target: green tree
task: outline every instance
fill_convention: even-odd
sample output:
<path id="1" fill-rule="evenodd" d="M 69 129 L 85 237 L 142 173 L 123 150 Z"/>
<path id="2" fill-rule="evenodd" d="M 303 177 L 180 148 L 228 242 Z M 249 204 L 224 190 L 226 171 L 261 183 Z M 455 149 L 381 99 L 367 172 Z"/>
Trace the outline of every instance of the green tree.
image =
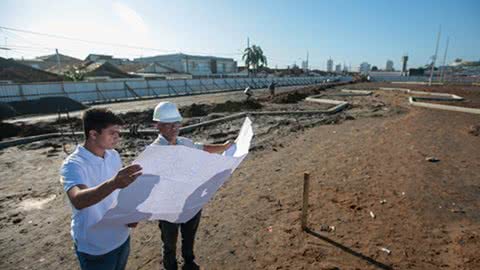
<path id="1" fill-rule="evenodd" d="M 267 58 L 264 54 L 263 51 L 260 46 L 252 45 L 252 46 L 245 49 L 242 58 L 245 62 L 245 64 L 248 70 L 253 69 L 254 74 L 256 74 L 258 70 L 259 67 L 262 67 L 267 65 Z"/>

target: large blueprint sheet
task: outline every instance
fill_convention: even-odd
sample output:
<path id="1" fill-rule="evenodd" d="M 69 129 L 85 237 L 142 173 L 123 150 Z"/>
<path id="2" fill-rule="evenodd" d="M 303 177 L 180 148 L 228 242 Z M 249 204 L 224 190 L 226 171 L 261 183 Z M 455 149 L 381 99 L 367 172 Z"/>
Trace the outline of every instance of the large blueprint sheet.
<path id="1" fill-rule="evenodd" d="M 209 201 L 224 182 L 228 180 L 232 173 L 247 155 L 253 135 L 253 131 L 250 119 L 246 117 L 235 143 L 221 155 L 208 153 L 203 151 L 182 146 L 148 146 L 137 158 L 133 163 L 140 164 L 143 169 L 143 175 L 130 185 L 119 192 L 116 201 L 106 212 L 100 220 L 90 221 L 92 226 L 107 226 L 111 224 L 126 224 L 146 220 L 164 220 L 176 223 L 182 223 L 191 219 Z"/>

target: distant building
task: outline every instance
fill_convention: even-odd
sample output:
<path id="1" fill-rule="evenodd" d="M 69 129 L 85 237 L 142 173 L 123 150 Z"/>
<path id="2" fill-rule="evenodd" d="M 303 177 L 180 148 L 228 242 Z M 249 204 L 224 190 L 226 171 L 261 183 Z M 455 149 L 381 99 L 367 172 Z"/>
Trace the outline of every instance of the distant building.
<path id="1" fill-rule="evenodd" d="M 387 81 L 391 82 L 392 81 L 396 81 L 401 80 L 401 75 L 402 75 L 401 71 L 371 71 L 367 73 L 370 78 L 370 81 L 378 82 Z"/>
<path id="2" fill-rule="evenodd" d="M 101 60 L 109 60 L 113 59 L 113 56 L 111 55 L 94 54 L 93 54 L 89 54 L 86 58 L 85 61 L 91 61 L 95 62 Z"/>
<path id="3" fill-rule="evenodd" d="M 342 68 L 341 64 L 337 64 L 335 67 L 335 72 L 338 73 L 342 73 Z"/>
<path id="4" fill-rule="evenodd" d="M 444 68 L 445 72 L 451 76 L 455 76 L 468 77 L 472 76 L 478 78 L 476 79 L 480 78 L 480 61 L 465 61 L 461 59 L 455 59 L 455 61 Z"/>
<path id="5" fill-rule="evenodd" d="M 306 73 L 308 72 L 308 62 L 306 61 L 302 61 L 302 68 L 305 74 Z"/>
<path id="6" fill-rule="evenodd" d="M 30 67 L 32 66 L 21 64 L 16 61 L 11 59 L 7 59 L 0 57 L 0 81 L 18 83 L 43 82 L 49 82 L 62 81 L 63 79 L 61 76 L 35 68 Z"/>
<path id="7" fill-rule="evenodd" d="M 85 61 L 89 61 L 93 62 L 102 63 L 108 62 L 115 65 L 121 65 L 126 63 L 130 61 L 129 60 L 124 58 L 115 58 L 111 55 L 94 54 L 90 54 L 86 57 Z"/>
<path id="8" fill-rule="evenodd" d="M 15 61 L 24 65 L 26 65 L 36 69 L 43 69 L 45 64 L 42 60 L 36 59 L 25 59 L 21 58 L 23 59 L 15 59 Z"/>
<path id="9" fill-rule="evenodd" d="M 386 66 L 385 70 L 388 71 L 394 71 L 394 64 L 392 60 L 388 60 L 387 59 Z"/>
<path id="10" fill-rule="evenodd" d="M 140 77 L 135 75 L 129 74 L 123 71 L 113 64 L 107 61 L 102 63 L 101 61 L 97 62 L 93 62 L 89 61 L 86 65 L 78 69 L 83 72 L 86 79 L 99 78 L 113 79 L 122 78 L 131 78 Z"/>
<path id="11" fill-rule="evenodd" d="M 330 58 L 327 62 L 327 72 L 333 72 L 333 60 Z"/>
<path id="12" fill-rule="evenodd" d="M 371 65 L 369 63 L 365 62 L 364 62 L 360 64 L 359 71 L 362 74 L 368 74 L 369 70 L 370 72 Z"/>
<path id="13" fill-rule="evenodd" d="M 404 55 L 402 58 L 402 76 L 408 76 L 408 65 L 407 67 L 408 59 L 409 59 L 407 55 Z"/>
<path id="14" fill-rule="evenodd" d="M 33 68 L 44 70 L 56 73 L 51 69 L 58 69 L 58 61 L 62 67 L 80 64 L 82 61 L 79 59 L 69 56 L 62 54 L 52 54 L 50 55 L 39 56 L 34 59 L 14 59 L 19 63 L 29 66 Z"/>
<path id="15" fill-rule="evenodd" d="M 408 72 L 409 75 L 412 76 L 424 76 L 425 74 L 425 69 L 423 68 L 410 68 Z M 402 73 L 403 75 L 403 72 Z"/>
<path id="16" fill-rule="evenodd" d="M 198 76 L 202 76 L 220 74 L 237 73 L 237 63 L 233 59 L 210 56 L 198 56 L 179 53 L 177 54 L 161 55 L 150 57 L 143 57 L 134 59 L 135 62 L 148 63 L 157 63 L 164 67 L 167 67 L 174 70 L 179 73 L 186 73 Z"/>

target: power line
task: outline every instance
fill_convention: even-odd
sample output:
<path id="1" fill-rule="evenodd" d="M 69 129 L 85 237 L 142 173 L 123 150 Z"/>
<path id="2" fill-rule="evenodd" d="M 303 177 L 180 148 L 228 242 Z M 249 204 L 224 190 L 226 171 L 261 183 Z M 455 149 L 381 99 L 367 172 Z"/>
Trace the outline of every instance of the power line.
<path id="1" fill-rule="evenodd" d="M 149 50 L 167 52 L 171 52 L 171 51 L 154 48 L 145 47 L 128 45 L 113 43 L 97 41 L 82 39 L 64 36 L 60 35 L 50 34 L 20 29 L 1 26 L 0 25 L 0 29 L 2 29 L 19 32 L 36 35 L 43 36 L 51 38 L 63 39 L 67 40 L 96 44 L 105 45 L 117 47 L 122 47 L 134 49 L 145 50 Z"/>
<path id="2" fill-rule="evenodd" d="M 39 47 L 25 46 L 13 44 L 14 45 L 10 44 L 6 47 L 13 49 L 21 49 L 35 51 L 52 51 L 52 49 L 48 48 Z"/>
<path id="3" fill-rule="evenodd" d="M 0 26 L 0 29 L 18 32 L 35 35 L 47 37 L 52 38 L 61 39 L 80 42 L 92 44 L 106 45 L 108 46 L 126 48 L 138 50 L 145 50 L 156 51 L 166 53 L 176 53 L 179 51 L 161 49 L 157 48 L 137 46 L 126 44 L 113 43 L 76 38 L 53 34 L 44 33 L 33 31 L 22 29 Z M 216 53 L 219 55 L 238 55 L 242 53 L 236 52 L 234 53 Z M 203 54 L 211 54 L 213 53 L 197 52 L 188 52 L 186 53 Z"/>
<path id="4" fill-rule="evenodd" d="M 26 50 L 31 49 L 32 51 L 36 49 L 40 50 L 41 49 L 53 51 L 56 49 L 54 48 L 45 47 L 42 45 L 36 44 L 29 41 L 29 40 L 14 32 L 16 32 L 46 37 L 50 38 L 61 39 L 92 44 L 104 45 L 108 46 L 131 49 L 140 50 L 155 51 L 167 53 L 176 53 L 179 51 L 168 50 L 156 48 L 148 47 L 136 46 L 127 44 L 123 44 L 106 42 L 91 40 L 77 38 L 54 34 L 51 34 L 27 30 L 23 29 L 0 26 L 0 30 L 7 34 L 12 34 L 29 43 L 33 45 L 40 46 L 38 47 L 30 47 L 18 45 L 17 48 L 21 48 L 22 50 Z M 241 58 L 243 54 L 242 49 L 238 49 L 238 52 L 224 53 L 209 53 L 194 51 L 186 51 L 184 52 L 192 54 L 209 55 L 224 55 L 237 56 Z M 279 64 L 289 65 L 296 60 L 292 59 L 288 60 L 275 57 L 268 57 L 268 58 Z M 125 55 L 137 56 L 141 56 L 143 54 L 130 54 L 122 53 Z M 12 49 L 16 46 L 12 45 L 8 47 L 11 47 Z M 69 50 L 63 50 L 61 51 L 71 51 Z"/>
<path id="5" fill-rule="evenodd" d="M 13 32 L 14 31 L 5 31 L 5 29 L 0 29 L 1 33 L 2 32 L 10 38 L 16 39 L 17 40 L 22 41 L 35 46 L 43 47 L 43 45 L 39 45 L 41 44 L 31 42 L 30 40 L 18 34 Z"/>

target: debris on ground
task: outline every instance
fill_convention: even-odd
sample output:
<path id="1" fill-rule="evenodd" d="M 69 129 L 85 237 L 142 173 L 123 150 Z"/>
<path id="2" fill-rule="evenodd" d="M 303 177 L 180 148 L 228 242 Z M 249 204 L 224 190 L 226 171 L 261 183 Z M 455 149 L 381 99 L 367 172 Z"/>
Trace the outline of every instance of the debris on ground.
<path id="1" fill-rule="evenodd" d="M 469 127 L 469 131 L 468 131 L 471 135 L 476 136 L 480 136 L 480 125 L 472 125 Z"/>
<path id="2" fill-rule="evenodd" d="M 380 250 L 388 254 L 389 256 L 391 254 L 391 250 L 388 249 L 384 247 L 382 247 L 378 249 L 380 249 Z"/>
<path id="3" fill-rule="evenodd" d="M 333 232 L 337 229 L 336 228 L 335 226 L 331 226 L 323 224 L 320 227 L 320 231 L 329 232 Z"/>
<path id="4" fill-rule="evenodd" d="M 437 158 L 435 157 L 427 157 L 426 160 L 427 161 L 434 163 L 441 161 Z"/>

